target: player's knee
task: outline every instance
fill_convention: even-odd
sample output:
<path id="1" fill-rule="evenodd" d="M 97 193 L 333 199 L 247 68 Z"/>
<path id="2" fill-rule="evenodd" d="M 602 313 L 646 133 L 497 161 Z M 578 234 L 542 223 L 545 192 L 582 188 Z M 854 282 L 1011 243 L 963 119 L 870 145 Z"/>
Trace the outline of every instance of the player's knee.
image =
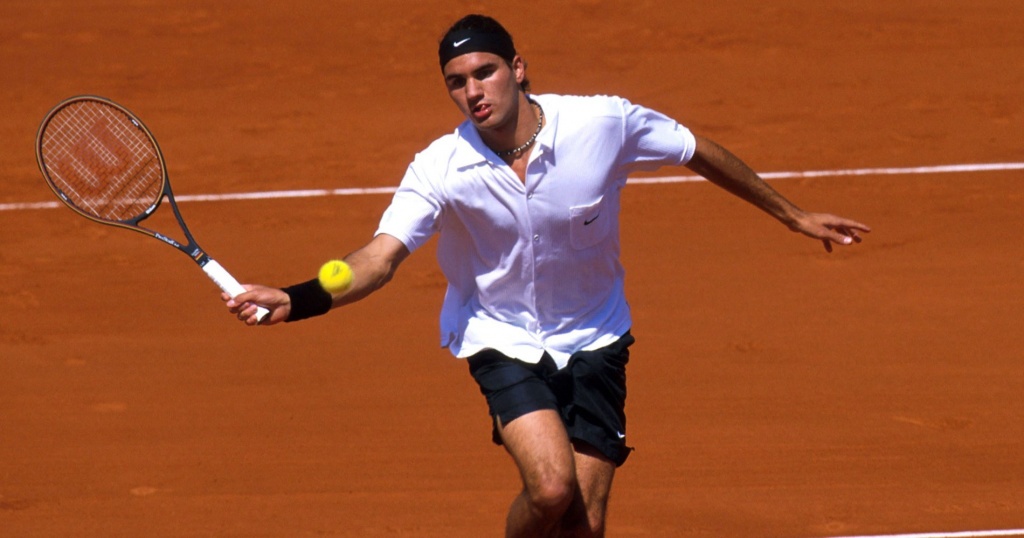
<path id="1" fill-rule="evenodd" d="M 566 512 L 572 502 L 577 490 L 575 479 L 573 473 L 555 473 L 534 481 L 527 489 L 527 494 L 530 502 L 536 510 L 547 516 L 559 517 Z"/>

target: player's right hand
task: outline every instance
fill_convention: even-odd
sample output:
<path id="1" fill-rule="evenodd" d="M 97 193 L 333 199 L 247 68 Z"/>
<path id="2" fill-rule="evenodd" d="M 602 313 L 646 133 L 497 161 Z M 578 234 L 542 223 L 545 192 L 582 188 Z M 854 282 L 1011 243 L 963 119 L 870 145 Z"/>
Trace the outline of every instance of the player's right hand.
<path id="1" fill-rule="evenodd" d="M 281 289 L 258 285 L 243 284 L 245 292 L 233 297 L 226 293 L 222 293 L 222 299 L 226 304 L 228 310 L 240 320 L 250 326 L 259 325 L 273 325 L 287 320 L 291 310 L 290 297 Z M 256 316 L 258 305 L 270 311 L 261 323 Z"/>

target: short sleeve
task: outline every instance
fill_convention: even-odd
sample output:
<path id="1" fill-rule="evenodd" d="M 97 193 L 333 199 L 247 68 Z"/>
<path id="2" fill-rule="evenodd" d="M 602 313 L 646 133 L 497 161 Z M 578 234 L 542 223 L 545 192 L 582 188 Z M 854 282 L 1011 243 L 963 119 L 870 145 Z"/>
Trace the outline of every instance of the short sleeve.
<path id="1" fill-rule="evenodd" d="M 627 172 L 643 170 L 652 170 L 665 166 L 676 166 L 686 164 L 693 157 L 696 147 L 696 140 L 691 131 L 673 119 L 659 112 L 622 100 L 623 128 L 623 147 L 620 163 Z"/>
<path id="2" fill-rule="evenodd" d="M 403 243 L 411 253 L 427 242 L 434 233 L 439 229 L 442 212 L 442 203 L 418 163 L 414 161 L 408 168 L 389 206 L 384 212 L 375 235 L 386 234 L 393 236 Z"/>

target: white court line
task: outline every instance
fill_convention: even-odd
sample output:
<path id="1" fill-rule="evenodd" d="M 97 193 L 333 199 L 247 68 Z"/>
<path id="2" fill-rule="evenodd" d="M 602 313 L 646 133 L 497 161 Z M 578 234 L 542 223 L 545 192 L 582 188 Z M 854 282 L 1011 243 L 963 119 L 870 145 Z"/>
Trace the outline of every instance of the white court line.
<path id="1" fill-rule="evenodd" d="M 947 532 L 908 534 L 876 535 L 833 537 L 831 538 L 976 538 L 1024 536 L 1024 529 L 1015 529 L 1013 530 L 974 531 L 954 532 Z"/>
<path id="2" fill-rule="evenodd" d="M 947 165 L 920 167 L 847 169 L 831 170 L 770 172 L 758 173 L 765 180 L 776 179 L 886 175 L 903 175 L 1020 170 L 1024 170 L 1024 162 L 1016 163 L 992 163 Z M 192 202 L 300 198 L 337 196 L 353 196 L 395 193 L 396 187 L 369 188 L 312 189 L 300 190 L 175 196 L 178 202 Z M 629 179 L 628 184 L 661 184 L 703 181 L 702 177 L 695 175 Z M 59 207 L 60 202 L 46 202 L 14 203 L 0 203 L 0 212 L 11 211 L 49 209 Z"/>
<path id="3" fill-rule="evenodd" d="M 993 171 L 1024 170 L 1024 163 L 1010 163 L 966 164 L 919 167 L 887 168 L 871 168 L 809 171 L 767 172 L 758 174 L 764 179 L 781 179 L 879 175 L 902 175 Z M 673 183 L 699 181 L 703 179 L 699 176 L 676 176 L 649 178 L 638 178 L 630 179 L 628 183 L 643 184 Z"/>

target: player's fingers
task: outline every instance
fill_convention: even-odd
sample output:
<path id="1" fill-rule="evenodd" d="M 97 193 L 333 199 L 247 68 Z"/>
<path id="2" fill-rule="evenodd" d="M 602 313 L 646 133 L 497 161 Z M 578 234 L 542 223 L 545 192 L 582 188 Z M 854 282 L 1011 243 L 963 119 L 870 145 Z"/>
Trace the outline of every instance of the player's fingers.
<path id="1" fill-rule="evenodd" d="M 259 307 L 255 304 L 247 302 L 240 305 L 237 309 L 236 317 L 248 325 L 254 325 L 259 324 L 260 320 L 257 314 Z"/>
<path id="2" fill-rule="evenodd" d="M 226 292 L 221 292 L 221 300 L 228 304 L 226 305 L 230 308 L 236 307 L 246 302 L 248 300 L 242 296 L 243 294 L 233 296 Z"/>
<path id="3" fill-rule="evenodd" d="M 825 235 L 825 239 L 831 242 L 834 242 L 843 245 L 848 245 L 853 243 L 854 239 L 851 235 L 844 233 L 839 230 L 831 230 Z"/>
<path id="4" fill-rule="evenodd" d="M 245 292 L 239 294 L 228 300 L 228 306 L 236 306 L 241 305 L 250 306 L 245 303 L 258 303 L 259 290 L 250 285 L 243 285 Z"/>
<path id="5" fill-rule="evenodd" d="M 856 236 L 858 232 L 870 233 L 872 229 L 868 226 L 859 222 L 847 219 L 839 219 L 828 226 L 832 228 L 843 231 L 843 233 L 852 236 Z"/>
<path id="6" fill-rule="evenodd" d="M 245 316 L 243 320 L 247 325 L 252 326 L 256 325 L 260 322 L 256 315 L 257 309 L 256 305 L 251 305 L 244 310 Z"/>
<path id="7" fill-rule="evenodd" d="M 841 226 L 832 228 L 833 236 L 837 242 L 844 244 L 850 244 L 854 242 L 856 234 L 849 229 Z"/>
<path id="8" fill-rule="evenodd" d="M 855 240 L 849 235 L 842 233 L 842 231 L 832 227 L 833 226 L 826 226 L 816 234 L 817 238 L 822 241 L 827 252 L 831 253 L 833 251 L 832 242 L 844 245 L 849 245 Z"/>
<path id="9" fill-rule="evenodd" d="M 846 225 L 849 229 L 858 230 L 867 233 L 871 232 L 870 226 L 854 221 L 849 221 Z"/>
<path id="10" fill-rule="evenodd" d="M 245 300 L 244 294 L 233 297 L 228 296 L 226 302 L 229 312 L 235 315 L 239 320 L 246 321 L 256 313 L 258 307 L 251 301 Z"/>

